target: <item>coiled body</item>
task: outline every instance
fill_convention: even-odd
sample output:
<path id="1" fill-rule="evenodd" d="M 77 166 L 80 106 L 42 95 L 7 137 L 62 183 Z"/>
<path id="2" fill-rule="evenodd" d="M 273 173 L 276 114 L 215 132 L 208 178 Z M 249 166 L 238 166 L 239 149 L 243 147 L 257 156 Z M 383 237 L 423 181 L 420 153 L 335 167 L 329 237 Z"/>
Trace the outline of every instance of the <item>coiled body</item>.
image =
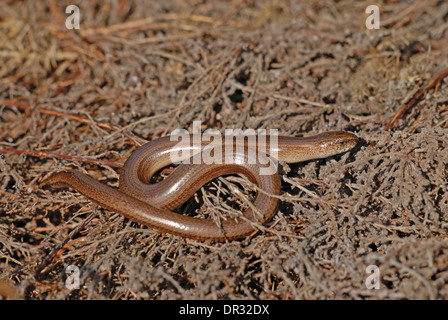
<path id="1" fill-rule="evenodd" d="M 194 140 L 179 147 L 179 141 L 171 141 L 170 136 L 149 142 L 135 151 L 126 162 L 120 176 L 120 190 L 109 187 L 79 172 L 60 172 L 52 175 L 41 184 L 70 187 L 104 208 L 111 210 L 142 224 L 155 229 L 193 239 L 221 241 L 237 239 L 246 236 L 254 231 L 253 222 L 263 224 L 274 215 L 277 205 L 277 199 L 268 195 L 278 195 L 280 191 L 280 181 L 277 171 L 269 170 L 277 167 L 276 161 L 298 162 L 327 157 L 350 150 L 357 144 L 358 138 L 352 133 L 337 131 L 304 138 L 277 136 L 273 140 L 269 135 L 262 147 L 257 141 L 244 140 L 239 142 L 234 140 L 222 142 L 221 148 L 216 144 L 210 149 L 210 141 L 205 139 L 193 144 Z M 242 174 L 265 192 L 257 192 L 253 205 L 244 212 L 245 219 L 225 219 L 219 225 L 210 219 L 201 219 L 175 213 L 170 211 L 186 201 L 205 184 L 215 178 L 227 174 Z M 178 154 L 181 150 L 182 155 L 177 157 L 177 161 L 186 161 L 190 164 L 180 164 L 164 181 L 150 185 L 149 180 L 155 172 L 173 162 L 173 154 Z M 213 157 L 213 163 L 204 163 L 204 154 Z M 256 150 L 255 157 L 249 157 L 252 150 Z M 225 151 L 218 155 L 218 150 Z"/>

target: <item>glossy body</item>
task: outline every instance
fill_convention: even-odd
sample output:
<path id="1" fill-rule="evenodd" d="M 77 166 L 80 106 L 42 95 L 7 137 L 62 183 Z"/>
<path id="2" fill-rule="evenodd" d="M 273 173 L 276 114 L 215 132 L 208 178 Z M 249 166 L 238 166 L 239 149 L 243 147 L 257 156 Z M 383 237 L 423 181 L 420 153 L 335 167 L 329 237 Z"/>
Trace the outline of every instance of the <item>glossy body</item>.
<path id="1" fill-rule="evenodd" d="M 276 170 L 271 174 L 261 174 L 259 169 L 276 167 L 276 160 L 292 163 L 327 157 L 348 151 L 357 144 L 358 138 L 353 134 L 341 131 L 336 131 L 303 138 L 295 137 L 277 136 L 273 139 L 267 138 L 262 147 L 257 143 L 247 139 L 241 143 L 234 140 L 222 142 L 222 150 L 226 150 L 215 163 L 203 163 L 201 157 L 210 145 L 210 141 L 205 139 L 195 144 L 192 139 L 190 144 L 182 146 L 183 156 L 178 160 L 189 160 L 190 164 L 180 164 L 164 181 L 150 185 L 149 180 L 156 171 L 172 163 L 172 154 L 179 151 L 179 143 L 167 137 L 152 141 L 139 148 L 129 157 L 120 175 L 120 190 L 109 187 L 79 172 L 60 172 L 54 174 L 44 181 L 41 185 L 67 186 L 76 190 L 86 197 L 105 208 L 121 214 L 137 222 L 158 230 L 194 239 L 221 241 L 237 239 L 247 236 L 254 231 L 253 222 L 263 224 L 272 217 L 275 212 L 278 200 L 268 195 L 278 195 L 280 191 L 280 180 Z M 265 192 L 257 192 L 254 202 L 244 213 L 245 219 L 222 219 L 220 226 L 210 219 L 201 219 L 175 213 L 171 211 L 186 201 L 205 184 L 215 178 L 227 174 L 243 174 Z M 247 158 L 250 150 L 258 150 L 256 159 Z M 227 162 L 228 150 L 232 150 L 232 163 Z M 264 155 L 266 161 L 261 161 Z"/>

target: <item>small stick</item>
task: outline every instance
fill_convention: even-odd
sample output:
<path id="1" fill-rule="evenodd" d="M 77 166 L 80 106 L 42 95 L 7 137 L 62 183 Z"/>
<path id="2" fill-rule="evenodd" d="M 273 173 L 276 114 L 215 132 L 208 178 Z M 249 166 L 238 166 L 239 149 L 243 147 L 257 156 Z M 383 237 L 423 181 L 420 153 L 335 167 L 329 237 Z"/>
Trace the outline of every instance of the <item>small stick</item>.
<path id="1" fill-rule="evenodd" d="M 79 122 L 88 124 L 93 122 L 92 120 L 86 117 L 78 115 L 53 110 L 44 108 L 39 108 L 38 111 L 42 114 L 68 118 Z M 128 133 L 124 132 L 123 129 L 118 126 L 108 123 L 94 120 L 95 124 L 100 127 L 104 129 L 113 130 L 121 132 L 138 146 L 143 145 Z M 33 108 L 29 105 L 22 103 L 5 99 L 0 99 L 0 104 L 2 104 L 16 107 L 23 110 L 29 110 Z"/>
<path id="2" fill-rule="evenodd" d="M 75 235 L 79 233 L 79 231 L 90 223 L 95 215 L 94 214 L 90 214 L 86 219 L 84 219 L 82 223 L 67 237 L 49 254 L 44 258 L 42 262 L 38 265 L 36 269 L 35 276 L 36 278 L 40 278 L 44 269 L 56 258 L 59 256 L 68 248 L 67 245 L 69 242 Z"/>
<path id="3" fill-rule="evenodd" d="M 401 107 L 397 112 L 392 119 L 386 126 L 386 130 L 390 130 L 391 128 L 395 127 L 399 119 L 403 116 L 405 112 L 413 106 L 421 99 L 425 92 L 434 87 L 436 92 L 439 87 L 441 82 L 448 74 L 448 68 L 436 74 L 426 86 L 415 94 L 410 101 Z"/>
<path id="4" fill-rule="evenodd" d="M 64 155 L 50 152 L 42 151 L 32 151 L 20 150 L 3 146 L 0 146 L 0 151 L 5 152 L 14 153 L 20 155 L 24 155 L 37 157 L 52 158 L 67 160 L 84 162 L 113 167 L 117 167 L 119 168 L 123 167 L 123 164 L 119 163 L 102 160 L 90 158 Z"/>

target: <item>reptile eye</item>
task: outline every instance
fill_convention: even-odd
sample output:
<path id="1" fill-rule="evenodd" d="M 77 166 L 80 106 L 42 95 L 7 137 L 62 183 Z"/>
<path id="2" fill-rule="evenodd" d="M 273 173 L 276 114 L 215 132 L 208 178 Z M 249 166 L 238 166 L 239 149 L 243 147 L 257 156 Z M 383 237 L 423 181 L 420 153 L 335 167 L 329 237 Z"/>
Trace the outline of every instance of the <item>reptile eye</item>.
<path id="1" fill-rule="evenodd" d="M 346 143 L 346 141 L 342 140 L 340 142 L 339 140 L 339 145 L 344 146 Z"/>

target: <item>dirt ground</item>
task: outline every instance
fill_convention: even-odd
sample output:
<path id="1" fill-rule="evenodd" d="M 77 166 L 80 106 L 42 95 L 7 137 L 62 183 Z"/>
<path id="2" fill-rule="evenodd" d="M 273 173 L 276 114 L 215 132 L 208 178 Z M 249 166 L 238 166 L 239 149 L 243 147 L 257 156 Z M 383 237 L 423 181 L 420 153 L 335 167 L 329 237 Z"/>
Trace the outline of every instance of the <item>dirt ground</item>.
<path id="1" fill-rule="evenodd" d="M 34 299 L 448 299 L 448 261 L 448 81 L 438 74 L 448 68 L 448 1 L 380 1 L 380 29 L 366 29 L 368 1 L 229 0 L 225 1 L 53 1 L 1 1 L 0 11 L 0 297 Z M 202 121 L 202 129 L 252 128 L 278 129 L 281 134 L 304 136 L 335 129 L 355 132 L 363 140 L 352 152 L 327 159 L 280 167 L 282 186 L 279 210 L 265 229 L 244 240 L 221 243 L 194 241 L 152 230 L 101 208 L 70 189 L 39 188 L 39 182 L 52 172 L 71 169 L 85 172 L 103 183 L 117 188 L 120 166 L 141 143 L 166 135 L 178 128 L 192 130 L 193 121 Z M 227 211 L 215 191 L 223 186 L 218 179 L 197 193 L 183 208 L 188 212 Z M 80 30 L 66 28 L 65 7 L 72 4 L 78 5 L 81 16 Z M 398 110 L 407 104 L 408 108 L 388 127 Z M 71 287 L 73 276 L 79 276 L 80 289 Z"/>

